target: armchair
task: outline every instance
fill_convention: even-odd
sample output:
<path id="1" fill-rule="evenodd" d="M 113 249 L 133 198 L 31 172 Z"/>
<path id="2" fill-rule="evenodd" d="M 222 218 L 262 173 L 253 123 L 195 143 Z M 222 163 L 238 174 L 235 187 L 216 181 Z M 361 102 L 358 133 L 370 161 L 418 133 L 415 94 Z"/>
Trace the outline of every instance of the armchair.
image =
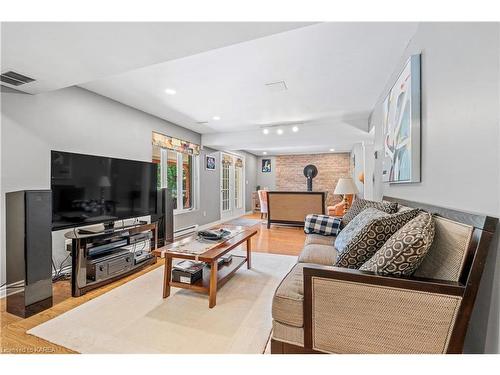
<path id="1" fill-rule="evenodd" d="M 328 206 L 327 208 L 327 212 L 329 216 L 343 216 L 345 204 L 344 201 L 342 201 L 332 206 Z M 346 198 L 349 208 L 352 204 L 354 195 L 352 194 L 348 194 L 347 193 Z"/>

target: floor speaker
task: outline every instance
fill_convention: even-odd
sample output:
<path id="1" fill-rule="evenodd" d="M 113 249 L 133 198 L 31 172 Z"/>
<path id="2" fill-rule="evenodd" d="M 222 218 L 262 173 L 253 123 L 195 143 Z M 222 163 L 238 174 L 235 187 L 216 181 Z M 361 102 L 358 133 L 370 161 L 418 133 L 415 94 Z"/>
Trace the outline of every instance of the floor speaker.
<path id="1" fill-rule="evenodd" d="M 152 219 L 152 221 L 156 221 L 158 224 L 158 245 L 160 247 L 173 242 L 173 230 L 174 226 L 173 222 L 174 218 L 173 215 L 174 199 L 170 192 L 167 188 L 163 188 L 158 191 L 157 206 L 157 214 Z"/>
<path id="2" fill-rule="evenodd" d="M 6 193 L 6 257 L 7 265 L 6 269 L 7 285 L 11 287 L 13 292 L 7 296 L 7 311 L 21 317 L 28 317 L 52 306 L 52 253 L 51 222 L 52 210 L 50 190 L 40 190 L 36 191 L 23 191 Z"/>

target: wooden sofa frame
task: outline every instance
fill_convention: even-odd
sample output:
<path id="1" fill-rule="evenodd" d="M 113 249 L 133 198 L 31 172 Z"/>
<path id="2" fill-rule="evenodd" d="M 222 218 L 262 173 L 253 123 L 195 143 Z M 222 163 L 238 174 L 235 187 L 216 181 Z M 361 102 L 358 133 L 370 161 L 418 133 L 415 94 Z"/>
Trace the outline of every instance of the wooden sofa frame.
<path id="1" fill-rule="evenodd" d="M 467 250 L 464 264 L 458 282 L 412 277 L 394 277 L 382 276 L 369 272 L 336 267 L 310 266 L 304 268 L 304 347 L 271 339 L 271 353 L 276 354 L 301 354 L 322 353 L 313 349 L 313 292 L 312 284 L 313 278 L 331 279 L 366 284 L 454 296 L 460 296 L 462 300 L 450 336 L 446 353 L 462 353 L 467 330 L 473 309 L 489 248 L 497 227 L 498 219 L 490 216 L 469 213 L 430 205 L 388 197 L 383 198 L 387 201 L 396 202 L 404 206 L 423 209 L 435 215 L 468 225 L 473 227 L 472 237 Z"/>

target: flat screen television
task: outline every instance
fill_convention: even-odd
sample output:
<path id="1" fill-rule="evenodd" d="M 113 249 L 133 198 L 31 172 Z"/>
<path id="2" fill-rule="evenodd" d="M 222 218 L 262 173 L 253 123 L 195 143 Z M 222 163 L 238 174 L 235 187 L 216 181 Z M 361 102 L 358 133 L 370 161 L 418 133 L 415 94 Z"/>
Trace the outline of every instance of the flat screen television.
<path id="1" fill-rule="evenodd" d="M 157 166 L 153 163 L 80 154 L 57 151 L 51 151 L 52 224 L 52 230 L 68 228 L 155 214 L 157 205 Z"/>

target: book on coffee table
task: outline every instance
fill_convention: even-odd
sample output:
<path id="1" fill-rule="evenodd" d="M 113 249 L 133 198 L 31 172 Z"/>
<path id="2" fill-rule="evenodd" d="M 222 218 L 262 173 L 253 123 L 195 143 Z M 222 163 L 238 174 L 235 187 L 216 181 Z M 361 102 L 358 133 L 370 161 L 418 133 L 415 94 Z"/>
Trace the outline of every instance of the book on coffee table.
<path id="1" fill-rule="evenodd" d="M 184 260 L 180 262 L 173 266 L 173 269 L 190 273 L 194 274 L 195 273 L 201 270 L 205 266 L 205 262 L 186 260 Z"/>

